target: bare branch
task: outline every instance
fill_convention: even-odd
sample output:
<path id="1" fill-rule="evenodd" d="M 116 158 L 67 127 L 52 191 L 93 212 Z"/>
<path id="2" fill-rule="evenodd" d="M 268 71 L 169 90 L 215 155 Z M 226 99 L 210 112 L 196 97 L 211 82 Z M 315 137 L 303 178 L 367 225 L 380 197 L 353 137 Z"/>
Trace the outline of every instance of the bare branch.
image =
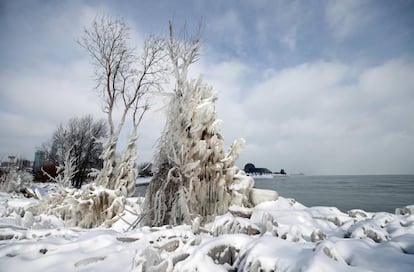
<path id="1" fill-rule="evenodd" d="M 104 165 L 108 162 L 110 168 L 114 167 L 115 157 L 118 138 L 125 122 L 127 115 L 131 114 L 135 131 L 141 121 L 144 114 L 148 109 L 147 103 L 141 102 L 147 94 L 153 89 L 159 89 L 163 83 L 167 69 L 164 60 L 167 54 L 164 49 L 164 40 L 152 37 L 148 38 L 144 44 L 143 50 L 141 55 L 137 56 L 133 48 L 129 47 L 128 43 L 130 39 L 129 28 L 122 20 L 109 17 L 102 17 L 99 19 L 95 19 L 90 28 L 84 29 L 84 34 L 79 43 L 90 55 L 95 66 L 95 72 L 97 84 L 104 103 L 104 112 L 106 113 L 109 127 L 109 139 L 114 142 L 110 144 L 112 151 L 107 153 L 108 158 L 104 158 Z M 122 113 L 120 121 L 116 126 L 113 117 L 113 112 L 116 105 L 121 105 L 121 111 Z"/>

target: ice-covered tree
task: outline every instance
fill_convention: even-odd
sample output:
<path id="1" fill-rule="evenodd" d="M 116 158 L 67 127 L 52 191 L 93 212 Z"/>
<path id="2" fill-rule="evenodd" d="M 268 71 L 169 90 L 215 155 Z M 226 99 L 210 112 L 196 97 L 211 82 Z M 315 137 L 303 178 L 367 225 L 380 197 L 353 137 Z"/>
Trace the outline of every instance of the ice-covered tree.
<path id="1" fill-rule="evenodd" d="M 217 97 L 212 88 L 203 82 L 201 77 L 196 80 L 188 80 L 187 75 L 190 65 L 198 59 L 200 47 L 200 40 L 198 35 L 188 39 L 178 39 L 174 36 L 172 24 L 170 22 L 170 34 L 167 44 L 168 52 L 176 82 L 171 97 L 168 110 L 166 125 L 160 140 L 154 167 L 154 177 L 147 190 L 145 203 L 146 225 L 156 225 L 190 223 L 193 219 L 200 216 L 206 221 L 212 216 L 225 213 L 231 204 L 250 206 L 249 193 L 253 185 L 253 180 L 237 168 L 234 164 L 244 145 L 244 139 L 236 140 L 231 146 L 228 152 L 224 152 L 224 141 L 220 133 L 222 121 L 216 117 L 215 104 Z"/>
<path id="2" fill-rule="evenodd" d="M 139 56 L 135 52 L 127 43 L 129 39 L 129 27 L 121 20 L 108 17 L 103 17 L 95 20 L 90 28 L 85 29 L 84 36 L 79 42 L 88 52 L 94 61 L 97 80 L 97 88 L 100 92 L 108 122 L 108 137 L 102 140 L 102 153 L 103 167 L 101 171 L 95 172 L 95 182 L 87 185 L 78 190 L 63 188 L 57 192 L 46 197 L 43 204 L 49 207 L 48 211 L 61 217 L 69 225 L 84 227 L 109 226 L 118 219 L 129 201 L 127 197 L 134 193 L 137 174 L 135 163 L 137 152 L 136 142 L 138 133 L 138 127 L 148 107 L 145 97 L 151 89 L 160 88 L 166 68 L 163 61 L 165 53 L 162 39 L 150 38 L 145 42 L 143 50 Z M 123 153 L 117 153 L 118 140 L 127 118 L 132 120 L 133 128 L 128 141 L 126 149 Z M 120 113 L 120 119 L 115 119 L 114 115 Z"/>
<path id="3" fill-rule="evenodd" d="M 130 136 L 128 140 L 127 147 L 122 157 L 118 166 L 117 171 L 115 185 L 114 189 L 120 193 L 121 195 L 130 196 L 134 193 L 135 189 L 135 181 L 138 175 L 138 170 L 136 166 L 137 150 L 136 143 L 137 137 L 137 133 L 135 130 Z"/>
<path id="4" fill-rule="evenodd" d="M 122 20 L 109 17 L 101 17 L 93 22 L 91 27 L 85 29 L 83 37 L 79 42 L 87 51 L 94 61 L 97 84 L 97 88 L 100 92 L 108 122 L 109 130 L 108 138 L 104 143 L 104 150 L 102 154 L 103 168 L 97 179 L 97 183 L 114 190 L 117 186 L 116 182 L 122 180 L 118 176 L 121 170 L 125 168 L 122 162 L 117 159 L 117 146 L 119 137 L 127 117 L 130 113 L 134 123 L 134 130 L 132 134 L 136 133 L 136 128 L 144 113 L 149 109 L 145 97 L 152 88 L 159 88 L 165 71 L 163 40 L 152 37 L 145 41 L 143 50 L 139 56 L 128 44 L 130 38 L 128 26 Z M 120 110 L 120 119 L 115 123 L 114 112 L 117 105 Z"/>

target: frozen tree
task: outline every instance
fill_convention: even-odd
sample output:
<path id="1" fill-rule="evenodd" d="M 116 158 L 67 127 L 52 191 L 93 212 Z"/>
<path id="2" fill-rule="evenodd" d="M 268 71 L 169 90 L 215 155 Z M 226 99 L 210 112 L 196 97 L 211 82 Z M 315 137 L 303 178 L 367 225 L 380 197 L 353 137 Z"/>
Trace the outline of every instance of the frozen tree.
<path id="1" fill-rule="evenodd" d="M 148 107 L 145 97 L 152 89 L 160 88 L 165 70 L 163 60 L 165 53 L 162 39 L 150 38 L 145 42 L 141 55 L 136 55 L 135 50 L 126 45 L 129 39 L 129 29 L 123 21 L 107 17 L 103 17 L 95 20 L 90 28 L 86 28 L 83 37 L 78 43 L 85 48 L 92 58 L 95 65 L 95 71 L 98 90 L 101 95 L 104 111 L 107 115 L 108 135 L 106 139 L 101 139 L 102 147 L 101 159 L 103 160 L 103 167 L 101 171 L 93 171 L 96 175 L 95 182 L 87 185 L 78 190 L 63 188 L 45 199 L 44 204 L 50 207 L 49 212 L 61 217 L 70 225 L 83 227 L 108 226 L 119 219 L 128 201 L 127 196 L 131 196 L 134 192 L 137 173 L 135 162 L 137 155 L 136 143 L 138 132 L 138 127 Z M 128 141 L 126 150 L 120 155 L 117 151 L 118 140 L 128 116 L 132 120 L 133 128 Z M 120 115 L 119 121 L 115 122 L 115 107 Z"/>
<path id="2" fill-rule="evenodd" d="M 165 54 L 162 40 L 152 37 L 145 41 L 143 50 L 138 57 L 134 49 L 128 46 L 129 37 L 129 28 L 122 20 L 109 17 L 103 17 L 95 20 L 90 28 L 86 28 L 83 36 L 79 42 L 81 46 L 85 48 L 94 61 L 97 87 L 101 95 L 104 111 L 107 115 L 107 120 L 109 128 L 109 134 L 104 146 L 104 150 L 102 154 L 103 168 L 96 179 L 98 183 L 110 189 L 117 187 L 116 182 L 124 179 L 117 175 L 125 170 L 123 163 L 117 159 L 117 148 L 118 140 L 128 114 L 131 114 L 134 125 L 134 136 L 144 113 L 149 109 L 145 97 L 150 90 L 159 88 L 163 80 L 165 69 L 163 61 Z M 114 118 L 114 112 L 116 105 L 121 110 L 120 121 L 116 124 Z M 118 169 L 120 163 L 123 170 Z"/>
<path id="3" fill-rule="evenodd" d="M 70 157 L 72 166 L 74 169 L 69 185 L 80 188 L 92 168 L 102 168 L 102 161 L 100 158 L 102 151 L 102 146 L 99 140 L 107 135 L 107 128 L 105 122 L 102 120 L 94 120 L 92 116 L 87 115 L 82 117 L 77 117 L 71 118 L 66 124 L 60 124 L 54 132 L 50 141 L 42 146 L 43 151 L 47 154 L 47 160 L 63 167 L 60 170 L 68 169 L 63 165 L 68 165 L 68 158 Z"/>
<path id="4" fill-rule="evenodd" d="M 244 144 L 244 140 L 238 140 L 234 142 L 227 153 L 224 152 L 224 141 L 220 134 L 222 121 L 216 118 L 215 103 L 217 97 L 211 88 L 202 81 L 201 77 L 196 80 L 187 80 L 187 74 L 189 66 L 196 61 L 199 55 L 200 43 L 198 35 L 193 38 L 178 40 L 174 37 L 172 25 L 170 22 L 170 34 L 167 46 L 176 82 L 169 105 L 166 126 L 160 140 L 159 147 L 154 166 L 155 172 L 154 177 L 147 190 L 145 203 L 146 221 L 147 225 L 155 225 L 191 223 L 192 219 L 201 216 L 206 220 L 215 215 L 225 213 L 231 204 L 250 206 L 249 194 L 254 181 L 237 168 L 234 164 Z"/>

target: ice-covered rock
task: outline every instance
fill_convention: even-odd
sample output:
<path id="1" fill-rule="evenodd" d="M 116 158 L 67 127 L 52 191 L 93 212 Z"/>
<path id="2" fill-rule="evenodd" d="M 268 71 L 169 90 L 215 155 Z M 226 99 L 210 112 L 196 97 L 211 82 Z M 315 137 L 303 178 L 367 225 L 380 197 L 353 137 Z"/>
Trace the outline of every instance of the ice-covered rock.
<path id="1" fill-rule="evenodd" d="M 375 242 L 378 243 L 389 240 L 390 239 L 389 234 L 374 221 L 370 220 L 366 220 L 368 221 L 362 221 L 355 224 L 350 227 L 345 235 L 345 237 L 362 239 L 363 238 L 369 238 Z"/>
<path id="2" fill-rule="evenodd" d="M 362 218 L 367 218 L 368 216 L 368 214 L 364 211 L 360 209 L 354 209 L 349 211 L 348 210 L 348 215 L 353 218 L 361 219 Z"/>
<path id="3" fill-rule="evenodd" d="M 269 201 L 273 201 L 277 200 L 279 195 L 278 194 L 276 191 L 270 190 L 261 189 L 253 188 L 250 192 L 250 199 L 251 203 L 255 206 L 263 202 Z"/>
<path id="4" fill-rule="evenodd" d="M 253 223 L 249 220 L 245 218 L 237 217 L 233 216 L 230 212 L 226 214 L 221 216 L 217 216 L 214 221 L 211 225 L 211 233 L 215 236 L 226 234 L 242 233 L 250 235 L 256 235 L 260 233 L 260 228 Z"/>
<path id="5" fill-rule="evenodd" d="M 229 207 L 229 212 L 235 216 L 241 217 L 244 218 L 250 218 L 252 214 L 252 208 L 249 208 L 233 205 Z"/>
<path id="6" fill-rule="evenodd" d="M 400 215 L 408 215 L 406 214 L 413 215 L 414 213 L 414 205 L 408 205 L 410 206 L 401 207 L 403 208 L 398 208 L 395 210 L 395 214 Z"/>

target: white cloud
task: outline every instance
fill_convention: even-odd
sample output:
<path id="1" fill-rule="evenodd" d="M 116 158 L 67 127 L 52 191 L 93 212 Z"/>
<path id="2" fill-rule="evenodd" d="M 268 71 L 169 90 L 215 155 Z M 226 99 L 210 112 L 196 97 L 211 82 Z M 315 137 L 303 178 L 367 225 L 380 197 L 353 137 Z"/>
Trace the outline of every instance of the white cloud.
<path id="1" fill-rule="evenodd" d="M 360 69 L 342 63 L 317 61 L 285 69 L 268 72 L 264 80 L 248 89 L 242 83 L 244 78 L 250 74 L 247 65 L 236 62 L 212 64 L 205 67 L 207 81 L 220 91 L 218 107 L 219 118 L 224 120 L 223 133 L 227 144 L 237 137 L 246 137 L 247 145 L 239 162 L 241 166 L 249 162 L 276 170 L 282 168 L 292 171 L 303 171 L 309 174 L 320 173 L 324 174 L 399 173 L 413 173 L 409 162 L 414 160 L 414 127 L 409 116 L 414 116 L 414 95 L 412 89 L 414 85 L 411 75 L 414 71 L 414 63 L 399 60 L 392 60 L 381 65 Z"/>
<path id="2" fill-rule="evenodd" d="M 2 138 L 1 145 L 1 152 L 15 152 L 31 158 L 35 146 L 40 146 L 40 144 L 50 138 L 53 131 L 59 123 L 65 122 L 71 117 L 91 114 L 99 119 L 103 117 L 100 107 L 99 98 L 92 92 L 93 84 L 90 74 L 85 71 L 92 71 L 92 68 L 86 62 L 75 62 L 63 67 L 54 65 L 48 67 L 45 63 L 42 68 L 43 74 L 33 74 L 29 75 L 12 73 L 1 77 L 1 81 L 4 82 L 4 91 L 1 96 L 2 100 L 1 104 L 3 109 L 0 113 L 0 117 L 3 121 L 3 129 L 8 132 L 8 137 L 16 137 L 20 139 L 20 145 L 13 145 L 14 151 L 10 148 L 6 148 L 7 145 Z M 28 149 L 28 143 L 32 145 Z"/>
<path id="3" fill-rule="evenodd" d="M 0 133 L 0 155 L 16 154 L 33 160 L 35 148 L 51 137 L 53 131 L 59 123 L 65 122 L 71 117 L 91 114 L 96 118 L 103 118 L 100 99 L 94 91 L 93 70 L 90 61 L 75 40 L 81 35 L 83 27 L 89 25 L 95 16 L 107 10 L 105 6 L 91 6 L 76 2 L 63 2 L 40 6 L 34 2 L 27 6 L 20 3 L 11 4 L 7 6 L 8 11 L 4 19 L 8 22 L 8 43 L 13 44 L 3 53 L 9 60 L 11 66 L 2 66 L 0 77 L 2 88 L 0 92 L 0 119 L 3 127 Z"/>

